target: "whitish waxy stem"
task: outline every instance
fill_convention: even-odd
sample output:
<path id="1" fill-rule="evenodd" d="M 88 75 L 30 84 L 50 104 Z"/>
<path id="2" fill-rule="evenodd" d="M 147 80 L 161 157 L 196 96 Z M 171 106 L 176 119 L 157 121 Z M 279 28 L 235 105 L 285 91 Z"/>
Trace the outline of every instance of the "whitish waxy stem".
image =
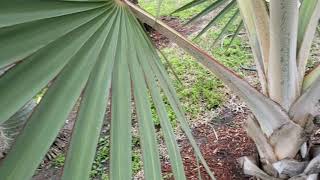
<path id="1" fill-rule="evenodd" d="M 297 69 L 296 57 L 298 25 L 298 16 L 299 12 L 298 7 L 298 0 L 271 0 L 270 3 L 270 52 L 268 68 L 268 82 L 269 94 L 272 99 L 280 104 L 284 109 L 289 110 L 290 106 L 296 99 L 299 94 L 298 78 Z"/>

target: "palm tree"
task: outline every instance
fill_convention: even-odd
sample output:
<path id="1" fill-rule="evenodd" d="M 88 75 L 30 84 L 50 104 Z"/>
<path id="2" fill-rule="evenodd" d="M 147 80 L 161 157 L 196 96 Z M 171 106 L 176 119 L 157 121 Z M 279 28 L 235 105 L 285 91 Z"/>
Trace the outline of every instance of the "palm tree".
<path id="1" fill-rule="evenodd" d="M 299 0 L 271 0 L 269 5 L 263 0 L 234 1 L 216 0 L 198 15 L 191 19 L 191 22 L 223 4 L 227 4 L 223 10 L 204 28 L 200 35 L 210 28 L 216 20 L 237 4 L 248 34 L 257 69 L 262 91 L 258 91 L 234 73 L 203 52 L 192 43 L 168 27 L 129 3 L 138 18 L 164 34 L 192 55 L 201 63 L 209 69 L 246 102 L 254 116 L 249 118 L 246 123 L 246 128 L 250 137 L 255 141 L 260 158 L 258 163 L 247 157 L 242 158 L 242 165 L 245 173 L 263 179 L 317 179 L 320 171 L 318 167 L 320 161 L 319 146 L 310 144 L 310 134 L 313 129 L 313 120 L 318 111 L 320 103 L 320 66 L 315 67 L 311 72 L 306 74 L 306 66 L 311 46 L 316 30 L 320 16 L 320 0 L 303 0 L 301 6 Z M 196 0 L 180 8 L 175 12 L 193 7 L 207 0 Z"/>
<path id="2" fill-rule="evenodd" d="M 48 149 L 54 140 L 75 103 L 80 99 L 81 103 L 65 163 L 62 179 L 88 179 L 108 99 L 110 96 L 112 117 L 111 128 L 111 140 L 110 179 L 126 180 L 131 178 L 131 117 L 133 100 L 139 126 L 145 173 L 145 179 L 161 179 L 160 164 L 150 106 L 150 96 L 158 112 L 173 170 L 175 179 L 186 179 L 179 150 L 167 114 L 161 91 L 166 96 L 199 159 L 213 180 L 214 178 L 193 138 L 173 87 L 154 48 L 135 17 L 159 31 L 183 48 L 214 73 L 247 103 L 255 116 L 247 120 L 247 129 L 249 134 L 256 143 L 261 161 L 257 163 L 244 156 L 242 163 L 245 173 L 264 179 L 316 179 L 318 175 L 320 157 L 317 153 L 318 147 L 308 144 L 313 118 L 320 99 L 320 66 L 305 76 L 305 67 L 320 14 L 320 2 L 316 0 L 304 0 L 299 10 L 297 0 L 271 0 L 269 9 L 263 0 L 238 0 L 238 5 L 250 39 L 258 70 L 262 88 L 261 93 L 230 70 L 202 51 L 190 41 L 126 0 L 51 1 L 31 0 L 27 2 L 19 0 L 6 0 L 0 2 L 0 68 L 15 65 L 0 78 L 0 123 L 8 122 L 8 119 L 35 95 L 50 83 L 48 90 L 34 111 L 0 166 L 1 179 L 10 180 L 30 179 Z"/>

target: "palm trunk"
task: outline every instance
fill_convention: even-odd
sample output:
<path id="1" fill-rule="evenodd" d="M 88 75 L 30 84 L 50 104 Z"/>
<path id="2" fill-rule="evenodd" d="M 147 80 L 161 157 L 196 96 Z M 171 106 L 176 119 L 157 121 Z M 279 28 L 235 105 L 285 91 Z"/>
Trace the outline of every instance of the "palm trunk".
<path id="1" fill-rule="evenodd" d="M 309 143 L 310 135 L 313 129 L 313 121 L 314 117 L 312 114 L 308 114 L 307 110 L 299 112 L 304 115 L 294 118 L 291 113 L 286 113 L 290 120 L 278 129 L 268 136 L 260 126 L 258 116 L 247 120 L 247 130 L 249 135 L 254 141 L 258 149 L 260 158 L 258 164 L 248 158 L 244 158 L 241 160 L 245 173 L 263 179 L 317 179 L 319 171 L 318 165 L 320 157 L 319 152 L 315 150 L 320 148 Z M 302 87 L 298 84 L 297 53 L 297 41 L 298 27 L 299 5 L 297 0 L 270 0 L 270 55 L 267 64 L 268 70 L 266 74 L 268 82 L 268 94 L 271 99 L 281 105 L 285 112 L 289 112 L 295 109 L 295 101 L 300 98 Z"/>
<path id="2" fill-rule="evenodd" d="M 25 123 L 33 111 L 36 105 L 37 104 L 35 100 L 31 100 L 8 120 L 0 125 L 0 158 L 1 160 L 10 148 L 14 140 L 20 132 Z M 5 69 L 0 69 L 0 77 L 5 71 L 10 68 L 3 68 Z"/>
<path id="3" fill-rule="evenodd" d="M 21 131 L 27 120 L 33 111 L 33 110 L 37 104 L 35 100 L 31 100 L 8 120 L 2 124 L 0 126 L 0 159 L 2 159 L 9 149 L 17 136 Z"/>

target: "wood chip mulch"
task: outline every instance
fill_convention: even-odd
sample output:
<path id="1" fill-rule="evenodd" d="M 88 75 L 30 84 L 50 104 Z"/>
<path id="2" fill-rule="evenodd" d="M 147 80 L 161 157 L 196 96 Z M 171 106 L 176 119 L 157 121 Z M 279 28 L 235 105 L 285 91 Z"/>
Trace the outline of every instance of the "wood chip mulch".
<path id="1" fill-rule="evenodd" d="M 216 180 L 248 180 L 253 178 L 244 175 L 241 168 L 238 163 L 238 159 L 243 156 L 257 156 L 257 151 L 253 142 L 247 135 L 243 127 L 243 115 L 234 117 L 233 122 L 216 126 L 214 126 L 216 132 L 218 136 L 218 140 L 216 137 L 212 126 L 207 124 L 202 124 L 194 128 L 193 133 L 210 168 L 215 174 Z M 181 154 L 183 158 L 186 173 L 189 180 L 200 180 L 197 165 L 193 150 L 187 140 L 183 140 L 181 144 Z M 208 180 L 210 179 L 204 168 L 201 165 L 201 178 L 204 180 Z M 167 173 L 173 172 L 172 171 L 169 163 L 164 163 L 163 167 L 163 171 Z"/>
<path id="2" fill-rule="evenodd" d="M 159 18 L 169 26 L 186 37 L 192 34 L 197 31 L 198 31 L 199 28 L 195 26 L 184 26 L 182 21 L 179 18 L 175 17 L 165 16 L 163 16 Z M 149 33 L 151 38 L 157 47 L 161 49 L 162 48 L 166 47 L 170 44 L 170 40 L 166 37 L 160 33 L 151 28 L 150 26 L 146 25 L 145 24 L 146 29 Z"/>

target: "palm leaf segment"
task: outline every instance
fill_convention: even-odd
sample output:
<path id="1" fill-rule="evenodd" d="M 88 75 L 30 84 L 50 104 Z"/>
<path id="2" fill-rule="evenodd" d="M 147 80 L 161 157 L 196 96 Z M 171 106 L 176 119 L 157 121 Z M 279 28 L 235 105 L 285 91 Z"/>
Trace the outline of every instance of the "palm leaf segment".
<path id="1" fill-rule="evenodd" d="M 200 31 L 196 37 L 197 38 L 204 34 L 206 32 L 223 18 L 227 18 L 228 19 L 226 24 L 222 27 L 220 32 L 214 42 L 214 44 L 219 40 L 220 40 L 223 35 L 226 34 L 227 30 L 239 19 L 239 15 L 240 15 L 236 0 L 216 0 L 211 2 L 207 7 L 190 19 L 187 23 L 188 24 L 192 23 L 196 21 L 214 11 L 218 11 L 218 14 L 213 17 L 204 28 Z M 172 14 L 176 13 L 192 8 L 209 1 L 210 0 L 194 0 L 187 4 L 174 11 Z M 239 33 L 243 26 L 243 21 L 241 20 L 235 23 L 237 28 L 236 28 L 233 34 L 230 43 L 226 46 L 229 47 L 232 43 L 234 39 Z M 233 12 L 229 18 L 228 14 L 231 10 Z"/>
<path id="2" fill-rule="evenodd" d="M 131 179 L 131 106 L 133 98 L 140 131 L 145 174 L 146 179 L 161 179 L 161 171 L 155 131 L 152 121 L 151 107 L 148 96 L 151 96 L 159 115 L 173 170 L 176 179 L 186 179 L 179 151 L 162 97 L 161 92 L 166 95 L 176 115 L 200 159 L 212 178 L 213 176 L 201 155 L 191 134 L 175 92 L 154 48 L 141 28 L 139 24 L 125 4 L 119 0 L 99 1 L 45 1 L 36 0 L 28 1 L 0 1 L 0 68 L 15 65 L 0 77 L 0 124 L 6 122 L 11 116 L 40 91 L 49 84 L 49 88 L 29 119 L 10 151 L 0 166 L 1 179 L 10 180 L 30 179 L 63 125 L 74 105 L 79 99 L 81 102 L 64 169 L 61 179 L 88 179 L 103 121 L 108 99 L 110 95 L 112 111 L 111 134 L 111 142 L 110 179 Z"/>

